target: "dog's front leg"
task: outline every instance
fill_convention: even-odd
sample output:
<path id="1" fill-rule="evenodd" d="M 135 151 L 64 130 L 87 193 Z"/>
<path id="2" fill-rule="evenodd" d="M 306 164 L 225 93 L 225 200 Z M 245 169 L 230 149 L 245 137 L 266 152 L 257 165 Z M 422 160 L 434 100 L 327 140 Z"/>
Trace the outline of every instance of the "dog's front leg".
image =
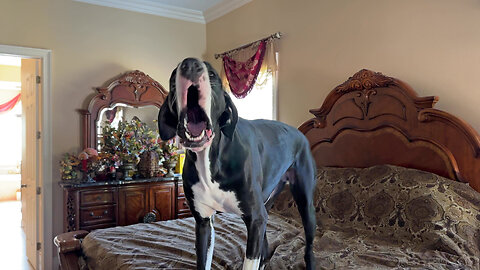
<path id="1" fill-rule="evenodd" d="M 213 256 L 215 234 L 213 226 L 213 215 L 209 218 L 196 218 L 196 243 L 197 265 L 197 269 L 206 270 L 210 270 Z"/>
<path id="2" fill-rule="evenodd" d="M 259 211 L 247 216 L 244 214 L 243 219 L 247 228 L 247 242 L 246 255 L 243 266 L 243 270 L 256 270 L 260 269 L 262 251 L 263 247 L 263 243 L 266 229 L 267 219 L 268 221 L 267 213 L 264 207 Z"/>

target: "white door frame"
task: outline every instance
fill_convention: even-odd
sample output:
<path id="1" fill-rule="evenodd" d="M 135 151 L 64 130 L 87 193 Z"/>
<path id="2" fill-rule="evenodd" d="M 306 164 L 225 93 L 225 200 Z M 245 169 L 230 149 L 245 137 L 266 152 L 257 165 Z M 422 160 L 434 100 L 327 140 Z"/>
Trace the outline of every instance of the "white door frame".
<path id="1" fill-rule="evenodd" d="M 3 45 L 0 44 L 0 54 L 4 54 L 26 58 L 37 58 L 42 60 L 42 77 L 41 81 L 42 87 L 42 93 L 40 97 L 40 106 L 42 111 L 40 120 L 42 127 L 41 153 L 39 153 L 42 159 L 42 168 L 38 168 L 42 171 L 41 178 L 41 186 L 42 197 L 41 195 L 42 214 L 39 221 L 43 223 L 43 231 L 39 231 L 38 237 L 42 245 L 41 250 L 42 257 L 40 258 L 39 269 L 53 269 L 53 225 L 52 204 L 53 196 L 52 161 L 52 139 L 51 96 L 51 50 L 15 46 Z"/>

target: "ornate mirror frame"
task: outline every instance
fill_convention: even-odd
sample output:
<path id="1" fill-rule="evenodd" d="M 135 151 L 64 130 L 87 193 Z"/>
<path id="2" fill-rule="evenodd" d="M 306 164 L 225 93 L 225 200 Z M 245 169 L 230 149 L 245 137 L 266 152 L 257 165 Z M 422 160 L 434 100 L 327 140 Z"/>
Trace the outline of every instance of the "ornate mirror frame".
<path id="1" fill-rule="evenodd" d="M 89 102 L 88 108 L 79 110 L 82 117 L 82 125 L 83 135 L 82 142 L 83 148 L 91 147 L 97 149 L 97 143 L 96 124 L 100 116 L 101 111 L 105 108 L 111 108 L 116 104 L 120 103 L 136 107 L 140 107 L 149 105 L 153 105 L 160 108 L 166 98 L 168 93 L 163 86 L 146 74 L 138 70 L 123 73 L 106 87 L 102 87 L 96 88 L 97 93 Z"/>

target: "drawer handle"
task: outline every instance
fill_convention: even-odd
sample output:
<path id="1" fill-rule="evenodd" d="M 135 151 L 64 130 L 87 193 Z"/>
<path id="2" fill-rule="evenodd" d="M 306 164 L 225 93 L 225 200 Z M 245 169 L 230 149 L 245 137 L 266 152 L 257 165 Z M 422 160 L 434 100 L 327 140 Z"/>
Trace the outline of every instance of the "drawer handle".
<path id="1" fill-rule="evenodd" d="M 103 218 L 103 215 L 97 216 L 95 216 L 94 212 L 90 212 L 90 216 L 94 219 L 99 219 Z M 108 214 L 108 210 L 106 210 L 102 213 L 105 215 L 106 215 Z"/>
<path id="2" fill-rule="evenodd" d="M 143 221 L 145 223 L 150 223 L 155 222 L 157 218 L 156 214 L 152 212 L 149 212 L 144 216 Z"/>
<path id="3" fill-rule="evenodd" d="M 96 198 L 97 201 L 100 201 L 102 198 L 99 194 Z"/>

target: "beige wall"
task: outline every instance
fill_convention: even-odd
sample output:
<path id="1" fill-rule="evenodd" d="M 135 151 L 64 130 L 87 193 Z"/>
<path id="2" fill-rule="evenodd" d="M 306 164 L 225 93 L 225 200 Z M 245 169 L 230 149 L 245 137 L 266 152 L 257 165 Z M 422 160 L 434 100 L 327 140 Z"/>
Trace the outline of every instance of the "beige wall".
<path id="1" fill-rule="evenodd" d="M 302 1 L 280 0 L 256 0 L 227 15 L 207 24 L 207 54 L 212 61 L 213 54 L 224 51 L 279 31 L 285 34 L 280 43 L 279 100 L 279 120 L 297 126 L 310 116 L 307 109 L 319 107 L 330 90 L 364 67 L 406 81 L 421 95 L 437 95 L 441 98 L 436 108 L 443 109 L 463 118 L 480 131 L 479 105 L 480 89 L 477 82 L 480 75 L 480 6 L 479 0 L 406 0 L 402 1 L 380 0 L 349 1 L 345 0 L 308 0 Z M 218 68 L 220 62 L 214 61 Z"/>
<path id="2" fill-rule="evenodd" d="M 57 184 L 59 179 L 58 160 L 64 152 L 78 152 L 81 145 L 80 130 L 80 118 L 76 109 L 83 108 L 86 97 L 94 93 L 93 87 L 101 86 L 111 78 L 129 70 L 140 69 L 168 88 L 168 79 L 172 70 L 182 58 L 189 56 L 201 57 L 206 52 L 206 40 L 205 25 L 186 22 L 149 15 L 75 2 L 71 0 L 43 0 L 39 1 L 23 0 L 2 0 L 0 11 L 0 44 L 50 49 L 52 53 L 52 80 L 53 166 L 53 197 L 54 235 L 62 231 L 62 221 L 63 195 Z"/>
<path id="3" fill-rule="evenodd" d="M 480 94 L 476 83 L 480 68 L 480 3 L 476 0 L 373 0 L 357 1 L 335 0 L 256 0 L 210 23 L 203 25 L 65 0 L 2 0 L 0 11 L 0 44 L 52 49 L 52 92 L 54 176 L 54 234 L 62 231 L 62 194 L 56 183 L 59 179 L 57 164 L 62 153 L 80 151 L 80 118 L 75 109 L 84 107 L 86 97 L 94 93 L 92 87 L 100 86 L 107 80 L 127 70 L 141 69 L 166 87 L 171 70 L 185 56 L 206 56 L 218 67 L 221 62 L 213 60 L 213 54 L 229 49 L 280 30 L 286 35 L 280 42 L 279 120 L 298 126 L 309 116 L 307 108 L 319 107 L 329 91 L 361 68 L 369 68 L 406 81 L 422 95 L 440 95 L 439 108 L 452 112 L 469 122 L 480 131 L 480 118 L 476 117 Z"/>

